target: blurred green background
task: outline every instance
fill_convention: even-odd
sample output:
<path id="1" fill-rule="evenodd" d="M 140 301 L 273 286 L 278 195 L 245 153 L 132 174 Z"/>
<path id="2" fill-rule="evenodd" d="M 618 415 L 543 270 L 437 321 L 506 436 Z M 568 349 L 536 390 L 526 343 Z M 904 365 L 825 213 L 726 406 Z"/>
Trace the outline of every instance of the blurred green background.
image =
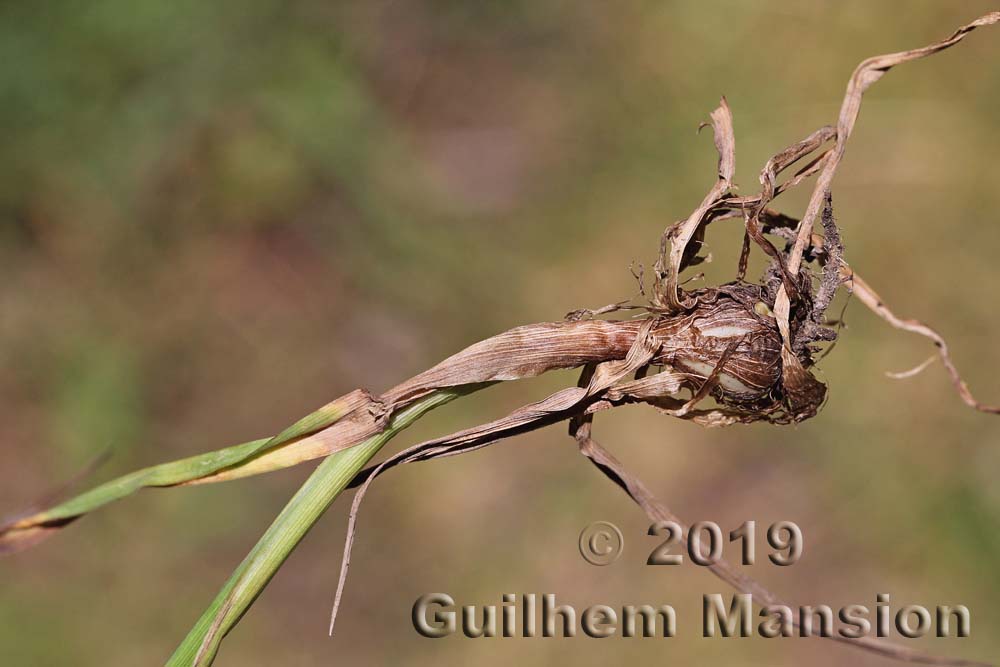
<path id="1" fill-rule="evenodd" d="M 709 134 L 694 131 L 725 93 L 735 114 L 739 183 L 754 192 L 758 169 L 771 154 L 835 118 L 846 81 L 856 63 L 869 55 L 923 45 L 993 7 L 985 2 L 507 2 L 95 2 L 3 3 L 0 21 L 0 514 L 13 513 L 109 447 L 115 454 L 97 478 L 272 433 L 357 385 L 380 391 L 492 332 L 632 296 L 631 262 L 653 263 L 661 229 L 690 212 L 713 181 L 716 158 Z M 572 664 L 885 665 L 889 662 L 820 640 L 710 640 L 698 630 L 701 593 L 730 591 L 701 567 L 651 568 L 642 564 L 654 544 L 641 513 L 582 459 L 560 426 L 465 457 L 395 470 L 376 486 L 366 505 L 336 638 L 326 637 L 348 503 L 341 499 L 297 550 L 223 646 L 218 665 L 277 664 Z M 939 364 L 908 381 L 889 381 L 882 371 L 909 368 L 932 352 L 926 341 L 889 329 L 854 302 L 841 342 L 820 367 L 831 397 L 820 416 L 796 428 L 757 426 L 708 431 L 634 407 L 600 417 L 594 433 L 683 517 L 734 528 L 744 521 L 796 520 L 806 535 L 805 555 L 793 568 L 756 565 L 751 572 L 778 593 L 799 603 L 868 604 L 884 591 L 897 603 L 964 604 L 972 610 L 973 638 L 907 642 L 939 653 L 986 659 L 999 655 L 1000 421 L 962 406 Z M 898 312 L 939 326 L 972 388 L 985 400 L 1000 401 L 1000 312 L 997 308 L 1000 190 L 1000 28 L 986 28 L 949 52 L 893 71 L 870 92 L 833 191 L 849 260 Z M 37 548 L 0 562 L 0 661 L 7 665 L 142 665 L 162 663 L 308 471 L 305 467 L 232 483 L 144 493 L 85 518 Z M 409 609 L 418 595 L 439 590 L 466 604 L 498 603 L 502 592 L 551 592 L 574 605 L 672 602 L 681 617 L 676 639 L 427 640 L 413 632 Z M 389 448 L 489 419 L 575 380 L 564 373 L 479 393 L 429 416 Z M 589 566 L 576 553 L 578 532 L 594 520 L 612 520 L 625 531 L 626 555 L 607 569 Z M 721 225 L 710 232 L 709 282 L 732 278 L 741 233 Z M 788 213 L 801 213 L 806 192 L 778 201 Z"/>

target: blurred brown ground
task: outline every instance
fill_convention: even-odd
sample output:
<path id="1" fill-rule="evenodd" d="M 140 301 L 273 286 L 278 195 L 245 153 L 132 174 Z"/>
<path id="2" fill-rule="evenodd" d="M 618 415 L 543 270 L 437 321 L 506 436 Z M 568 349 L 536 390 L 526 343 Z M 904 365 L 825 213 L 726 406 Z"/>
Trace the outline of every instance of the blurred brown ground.
<path id="1" fill-rule="evenodd" d="M 110 446 L 116 455 L 99 477 L 276 432 L 304 413 L 357 385 L 380 390 L 495 331 L 631 296 L 630 261 L 653 262 L 661 228 L 692 210 L 714 178 L 711 137 L 693 131 L 725 93 L 735 114 L 739 181 L 750 192 L 766 157 L 835 118 L 847 77 L 864 56 L 926 44 L 992 7 L 988 3 L 792 2 L 303 2 L 139 3 L 107 1 L 5 4 L 0 15 L 0 452 L 0 514 L 15 510 Z M 697 629 L 701 593 L 729 591 L 702 568 L 649 568 L 642 564 L 653 545 L 641 513 L 583 461 L 560 426 L 465 457 L 392 471 L 366 504 L 337 636 L 325 637 L 347 505 L 342 499 L 315 528 L 225 643 L 218 664 L 567 664 L 886 665 L 885 661 L 817 640 L 707 640 Z M 911 381 L 891 382 L 882 371 L 909 368 L 932 351 L 924 341 L 890 330 L 854 303 L 839 347 L 820 366 L 832 396 L 819 417 L 796 428 L 757 426 L 708 431 L 636 408 L 599 418 L 594 432 L 683 517 L 734 528 L 743 521 L 795 520 L 806 534 L 805 556 L 792 568 L 757 565 L 753 573 L 777 592 L 802 603 L 869 604 L 883 591 L 899 603 L 963 603 L 972 609 L 973 638 L 910 642 L 929 651 L 986 659 L 1000 654 L 1000 532 L 1000 421 L 963 407 L 937 364 Z M 1000 314 L 997 305 L 1000 191 L 1000 28 L 987 28 L 947 53 L 894 70 L 870 92 L 833 193 L 850 260 L 900 314 L 924 318 L 945 333 L 972 388 L 987 400 L 1000 401 Z M 298 469 L 223 485 L 144 493 L 85 518 L 45 544 L 0 563 L 0 659 L 5 665 L 156 665 L 168 655 L 306 473 Z M 680 614 L 680 636 L 671 640 L 430 640 L 417 637 L 408 618 L 416 596 L 445 591 L 462 603 L 498 603 L 502 592 L 552 592 L 573 605 L 672 602 Z M 477 395 L 427 417 L 392 446 L 486 420 L 573 380 L 562 374 Z M 616 522 L 626 534 L 626 555 L 610 568 L 592 568 L 575 551 L 578 531 L 598 518 Z M 730 279 L 740 239 L 737 228 L 713 230 L 708 281 Z M 802 211 L 804 193 L 779 202 L 791 214 Z"/>

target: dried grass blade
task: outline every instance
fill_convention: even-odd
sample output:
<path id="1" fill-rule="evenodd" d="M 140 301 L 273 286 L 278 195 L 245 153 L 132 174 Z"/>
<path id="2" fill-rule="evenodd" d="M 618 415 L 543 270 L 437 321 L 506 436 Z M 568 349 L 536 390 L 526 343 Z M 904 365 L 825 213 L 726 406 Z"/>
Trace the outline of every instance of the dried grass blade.
<path id="1" fill-rule="evenodd" d="M 719 155 L 717 181 L 689 218 L 665 231 L 661 241 L 660 255 L 654 267 L 657 277 L 653 293 L 653 301 L 656 306 L 673 312 L 689 308 L 694 304 L 681 301 L 679 291 L 679 275 L 688 260 L 688 245 L 700 230 L 707 214 L 730 188 L 735 171 L 735 140 L 732 115 L 726 99 L 722 97 L 718 108 L 710 115 L 716 149 Z"/>
<path id="2" fill-rule="evenodd" d="M 643 510 L 651 521 L 672 521 L 681 526 L 681 542 L 687 547 L 688 526 L 653 495 L 640 479 L 626 470 L 619 461 L 591 437 L 591 425 L 588 421 L 576 424 L 573 434 L 577 441 L 581 452 L 604 474 L 624 490 Z M 850 639 L 834 634 L 826 638 L 866 651 L 904 662 L 957 667 L 990 667 L 991 663 L 955 658 L 938 657 L 884 640 L 865 637 L 858 639 Z M 790 606 L 758 582 L 736 570 L 727 562 L 720 559 L 707 567 L 713 574 L 739 592 L 751 594 L 757 604 Z M 798 621 L 792 621 L 795 628 L 799 627 Z"/>
<path id="3" fill-rule="evenodd" d="M 1000 19 L 1000 12 L 991 12 L 958 29 L 948 38 L 921 48 L 868 58 L 858 65 L 849 81 L 838 119 L 836 143 L 820 172 L 805 213 L 799 225 L 796 240 L 787 262 L 788 271 L 793 275 L 798 274 L 803 254 L 810 240 L 815 221 L 820 212 L 838 166 L 846 150 L 846 145 L 857 119 L 864 92 L 894 66 L 935 54 L 956 44 L 976 28 L 997 23 Z M 791 345 L 789 334 L 790 296 L 783 287 L 777 295 L 774 311 L 786 345 Z"/>
<path id="4" fill-rule="evenodd" d="M 651 319 L 643 323 L 624 359 L 588 365 L 587 382 L 581 386 L 561 390 L 540 401 L 521 407 L 506 416 L 488 423 L 409 447 L 379 464 L 358 474 L 350 486 L 361 484 L 352 503 L 336 592 L 328 631 L 332 635 L 349 571 L 352 550 L 356 535 L 357 519 L 360 506 L 374 480 L 391 468 L 408 463 L 452 456 L 477 450 L 495 443 L 502 439 L 568 419 L 585 410 L 587 400 L 598 396 L 617 382 L 647 366 L 659 349 L 660 344 L 652 333 L 656 321 Z"/>
<path id="5" fill-rule="evenodd" d="M 938 332 L 918 320 L 899 318 L 885 304 L 881 297 L 859 276 L 849 266 L 843 265 L 841 271 L 851 291 L 866 307 L 895 328 L 923 336 L 931 340 L 937 348 L 938 355 L 942 362 L 956 391 L 965 404 L 979 411 L 994 414 L 1000 414 L 1000 406 L 993 406 L 982 403 L 975 398 L 952 361 L 947 343 Z"/>

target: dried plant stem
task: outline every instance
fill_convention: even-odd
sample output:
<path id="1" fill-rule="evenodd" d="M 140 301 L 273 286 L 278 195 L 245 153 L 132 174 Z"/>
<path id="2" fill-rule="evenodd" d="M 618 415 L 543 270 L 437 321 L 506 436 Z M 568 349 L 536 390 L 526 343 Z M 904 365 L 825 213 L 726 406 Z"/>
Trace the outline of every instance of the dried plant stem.
<path id="1" fill-rule="evenodd" d="M 682 527 L 680 540 L 687 548 L 687 536 L 690 530 L 687 524 L 674 514 L 654 496 L 640 479 L 626 470 L 619 461 L 591 437 L 589 423 L 579 425 L 573 434 L 579 444 L 580 452 L 586 457 L 607 477 L 619 486 L 640 506 L 651 521 L 672 521 Z M 955 667 L 990 667 L 991 663 L 962 659 L 934 656 L 885 640 L 866 637 L 851 639 L 834 634 L 825 638 L 889 658 L 904 662 Z M 755 604 L 792 606 L 780 599 L 756 581 L 740 572 L 724 560 L 719 559 L 707 567 L 713 574 L 739 592 L 752 595 Z M 792 625 L 798 629 L 799 621 L 793 620 Z"/>

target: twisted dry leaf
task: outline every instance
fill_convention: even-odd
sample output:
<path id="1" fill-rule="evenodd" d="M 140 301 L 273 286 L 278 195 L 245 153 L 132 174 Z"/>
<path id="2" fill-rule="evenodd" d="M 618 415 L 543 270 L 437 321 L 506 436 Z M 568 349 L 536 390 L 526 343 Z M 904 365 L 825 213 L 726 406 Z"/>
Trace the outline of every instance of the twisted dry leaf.
<path id="1" fill-rule="evenodd" d="M 788 256 L 788 270 L 793 274 L 798 272 L 806 247 L 809 243 L 815 220 L 830 189 L 834 175 L 846 150 L 848 140 L 858 117 L 863 94 L 888 71 L 895 66 L 932 55 L 957 44 L 976 28 L 994 24 L 1000 21 L 1000 12 L 991 12 L 959 28 L 948 38 L 921 48 L 868 58 L 856 68 L 849 81 L 838 119 L 836 143 L 820 172 L 805 213 L 799 226 L 795 243 Z M 790 311 L 790 295 L 783 290 L 778 293 L 774 308 L 786 345 L 791 343 L 788 330 Z"/>

